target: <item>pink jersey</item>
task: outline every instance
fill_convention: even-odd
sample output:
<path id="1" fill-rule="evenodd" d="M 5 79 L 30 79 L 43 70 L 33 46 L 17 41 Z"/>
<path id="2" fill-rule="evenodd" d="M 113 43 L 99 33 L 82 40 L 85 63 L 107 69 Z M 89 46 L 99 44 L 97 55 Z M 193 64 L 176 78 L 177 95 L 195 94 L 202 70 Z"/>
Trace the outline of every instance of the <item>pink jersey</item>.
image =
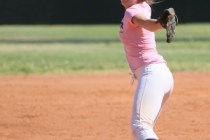
<path id="1" fill-rule="evenodd" d="M 154 32 L 149 31 L 145 29 L 138 25 L 133 24 L 131 20 L 134 15 L 139 14 L 143 14 L 145 17 L 150 18 L 151 16 L 151 9 L 149 5 L 145 2 L 143 2 L 134 5 L 126 9 L 124 16 L 121 23 L 120 38 L 124 45 L 124 49 L 126 54 L 127 60 L 130 67 L 133 72 L 140 67 L 142 67 L 148 64 L 165 62 L 165 61 L 161 55 L 159 55 L 156 49 L 155 35 Z"/>

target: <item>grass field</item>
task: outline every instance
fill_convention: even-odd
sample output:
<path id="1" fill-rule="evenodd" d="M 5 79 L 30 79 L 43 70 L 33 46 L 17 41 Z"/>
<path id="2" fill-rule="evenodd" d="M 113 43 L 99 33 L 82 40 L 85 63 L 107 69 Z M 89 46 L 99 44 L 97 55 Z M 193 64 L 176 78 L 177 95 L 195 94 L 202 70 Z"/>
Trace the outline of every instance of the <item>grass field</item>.
<path id="1" fill-rule="evenodd" d="M 123 45 L 119 42 L 118 37 L 119 28 L 118 25 L 70 25 L 62 26 L 64 25 L 48 26 L 38 25 L 36 26 L 0 26 L 0 74 L 12 75 L 21 74 L 58 74 L 78 72 L 87 72 L 129 70 L 123 50 Z M 210 24 L 182 24 L 177 27 L 176 35 L 173 43 L 169 44 L 165 43 L 165 30 L 156 33 L 157 44 L 159 52 L 163 55 L 172 71 L 210 71 Z"/>

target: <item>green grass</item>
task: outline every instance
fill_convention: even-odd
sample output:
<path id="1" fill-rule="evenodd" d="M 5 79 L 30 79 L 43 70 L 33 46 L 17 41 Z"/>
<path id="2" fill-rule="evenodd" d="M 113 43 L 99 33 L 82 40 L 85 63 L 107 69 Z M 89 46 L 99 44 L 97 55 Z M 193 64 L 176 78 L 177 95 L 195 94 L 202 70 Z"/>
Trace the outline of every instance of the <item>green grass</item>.
<path id="1" fill-rule="evenodd" d="M 168 66 L 170 67 L 172 71 L 210 71 L 210 45 L 209 47 L 210 41 L 201 42 L 197 41 L 198 42 L 191 41 L 193 42 L 175 42 L 171 44 L 166 46 L 166 44 L 164 43 L 158 43 L 158 49 L 159 51 L 164 57 L 167 61 L 168 62 Z"/>
<path id="2" fill-rule="evenodd" d="M 49 44 L 34 45 L 26 44 L 10 45 L 4 46 L 0 45 L 0 74 L 33 74 L 56 73 L 61 73 L 78 72 L 78 71 L 82 72 L 89 71 L 89 72 L 94 71 L 122 69 L 126 69 L 127 67 L 123 53 L 122 47 L 119 45 L 116 46 L 112 44 L 108 45 L 107 44 L 99 43 L 95 44 L 89 43 L 88 45 L 82 44 L 55 44 L 47 45 Z"/>
<path id="3" fill-rule="evenodd" d="M 39 26 L 41 25 L 33 26 L 23 26 L 19 25 L 21 26 L 0 26 L 0 39 L 3 40 L 30 40 L 45 40 L 50 39 L 48 40 L 59 39 L 78 39 L 103 38 L 101 39 L 108 38 L 117 38 L 118 32 L 118 25 L 72 25 L 66 26 L 68 25 L 44 26 Z"/>
<path id="4" fill-rule="evenodd" d="M 44 26 L 38 25 L 36 26 L 0 26 L 0 75 L 5 74 L 9 75 L 14 74 L 58 74 L 80 72 L 114 71 L 127 71 L 129 70 L 124 53 L 123 46 L 118 39 L 119 25 L 73 25 L 65 26 L 61 25 L 53 26 Z M 165 30 L 160 31 L 156 34 L 158 50 L 163 55 L 172 71 L 210 71 L 210 28 L 208 28 L 210 24 L 182 24 L 177 27 L 176 35 L 174 42 L 169 44 L 165 43 Z"/>
<path id="5" fill-rule="evenodd" d="M 210 41 L 210 30 L 209 26 L 210 28 L 210 23 L 195 23 L 193 24 L 181 24 L 177 26 L 176 30 L 175 41 L 176 39 L 180 39 L 187 38 L 185 39 L 193 41 L 193 39 L 202 38 L 209 39 Z M 165 36 L 165 31 L 163 30 L 159 31 L 161 32 L 157 32 L 157 38 L 164 38 Z"/>
<path id="6" fill-rule="evenodd" d="M 46 40 L 51 40 L 55 39 L 57 40 L 62 39 L 60 40 L 69 39 L 114 39 L 114 40 L 118 39 L 119 25 L 57 25 L 53 26 L 47 25 L 49 26 L 39 25 L 31 25 L 25 26 L 21 25 L 17 26 L 11 26 L 3 25 L 5 26 L 0 26 L 0 41 L 8 40 L 8 42 L 13 40 L 26 41 L 35 40 L 39 41 Z M 191 38 L 206 38 L 210 37 L 210 23 L 203 24 L 199 23 L 196 23 L 192 24 L 182 24 L 178 25 L 176 32 L 176 38 L 174 39 Z M 158 32 L 157 33 L 157 39 L 161 39 L 165 38 L 165 31 L 163 30 Z"/>

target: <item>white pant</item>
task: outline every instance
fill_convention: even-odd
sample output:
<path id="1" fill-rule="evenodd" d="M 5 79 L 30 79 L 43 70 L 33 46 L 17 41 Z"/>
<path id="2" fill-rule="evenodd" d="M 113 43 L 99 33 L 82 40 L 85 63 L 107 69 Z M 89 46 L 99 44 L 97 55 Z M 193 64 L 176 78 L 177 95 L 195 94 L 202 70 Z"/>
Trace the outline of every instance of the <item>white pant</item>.
<path id="1" fill-rule="evenodd" d="M 163 105 L 168 98 L 171 93 L 172 93 L 173 87 L 174 84 L 172 75 L 165 63 L 159 63 L 157 64 L 151 64 L 146 66 L 135 72 L 135 75 L 138 79 L 138 83 L 135 95 L 134 100 L 132 115 L 132 120 L 131 124 L 133 135 L 135 140 L 145 140 L 149 138 L 158 139 L 158 138 L 154 131 L 153 130 L 154 125 Z"/>

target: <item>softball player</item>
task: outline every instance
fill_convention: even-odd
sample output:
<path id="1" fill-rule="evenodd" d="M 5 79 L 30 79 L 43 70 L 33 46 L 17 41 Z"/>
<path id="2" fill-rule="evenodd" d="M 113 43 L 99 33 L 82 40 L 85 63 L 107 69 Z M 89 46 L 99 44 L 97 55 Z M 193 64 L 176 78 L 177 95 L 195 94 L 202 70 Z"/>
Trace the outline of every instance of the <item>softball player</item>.
<path id="1" fill-rule="evenodd" d="M 143 0 L 121 0 L 121 4 L 125 7 L 125 13 L 121 23 L 120 35 L 120 39 L 124 45 L 124 48 L 128 63 L 132 71 L 135 78 L 138 79 L 138 82 L 134 98 L 132 114 L 131 126 L 133 134 L 135 140 L 158 140 L 157 136 L 153 130 L 154 125 L 163 106 L 163 105 L 168 98 L 172 92 L 173 86 L 174 84 L 172 75 L 166 64 L 166 62 L 161 55 L 157 52 L 156 47 L 155 35 L 154 32 L 160 29 L 163 29 L 161 25 L 157 23 L 157 19 L 151 19 L 151 10 L 150 5 L 153 1 Z"/>

